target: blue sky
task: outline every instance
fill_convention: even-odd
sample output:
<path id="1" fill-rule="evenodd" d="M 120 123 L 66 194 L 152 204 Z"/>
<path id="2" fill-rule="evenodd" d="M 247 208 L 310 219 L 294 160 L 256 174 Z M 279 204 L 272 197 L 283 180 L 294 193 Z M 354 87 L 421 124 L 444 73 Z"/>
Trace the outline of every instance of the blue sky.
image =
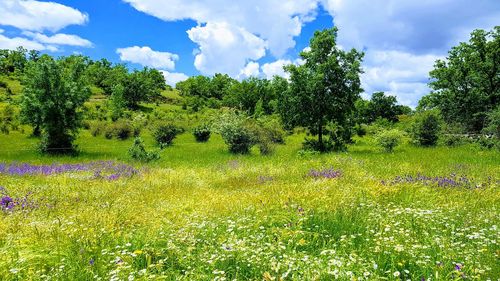
<path id="1" fill-rule="evenodd" d="M 298 53 L 308 46 L 309 40 L 315 30 L 336 26 L 340 28 L 338 43 L 344 48 L 354 47 L 365 51 L 363 82 L 366 99 L 375 91 L 384 91 L 397 97 L 400 103 L 415 107 L 420 97 L 428 93 L 428 73 L 436 59 L 443 58 L 450 47 L 468 39 L 469 33 L 475 28 L 492 29 L 500 17 L 500 3 L 496 0 L 424 0 L 420 1 L 406 0 L 253 0 L 245 1 L 223 0 L 71 0 L 38 1 L 33 0 L 0 0 L 0 48 L 12 49 L 19 45 L 49 53 L 56 56 L 80 53 L 95 59 L 105 58 L 116 63 L 126 63 L 132 68 L 147 66 L 161 69 L 170 85 L 189 76 L 198 74 L 211 75 L 218 72 L 226 73 L 239 80 L 250 76 L 269 77 L 273 75 L 286 75 L 281 68 L 284 64 L 299 63 Z"/>

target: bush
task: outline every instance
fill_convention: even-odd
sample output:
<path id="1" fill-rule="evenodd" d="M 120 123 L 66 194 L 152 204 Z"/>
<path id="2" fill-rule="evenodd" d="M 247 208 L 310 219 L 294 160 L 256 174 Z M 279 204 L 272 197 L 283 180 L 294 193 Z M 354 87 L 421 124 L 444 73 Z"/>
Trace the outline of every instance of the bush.
<path id="1" fill-rule="evenodd" d="M 236 114 L 235 112 L 231 111 L 220 116 L 218 126 L 219 133 L 220 133 L 224 141 L 228 146 L 230 152 L 236 154 L 249 154 L 251 147 L 256 143 L 256 137 L 250 128 L 249 122 L 244 116 Z"/>
<path id="2" fill-rule="evenodd" d="M 285 144 L 285 132 L 283 126 L 281 122 L 278 118 L 271 116 L 265 116 L 257 119 L 257 124 L 260 128 L 261 134 L 263 134 L 265 138 L 269 141 L 273 143 L 280 144 Z"/>
<path id="3" fill-rule="evenodd" d="M 131 158 L 132 158 L 139 161 L 146 162 L 157 160 L 160 158 L 159 152 L 150 152 L 146 151 L 143 140 L 141 138 L 137 137 L 135 137 L 133 145 L 129 148 L 128 152 Z"/>
<path id="4" fill-rule="evenodd" d="M 416 118 L 411 130 L 413 139 L 415 143 L 419 145 L 426 146 L 435 146 L 439 138 L 439 134 L 441 126 L 441 122 L 439 114 L 435 111 L 426 111 L 419 114 Z"/>
<path id="5" fill-rule="evenodd" d="M 120 140 L 125 140 L 131 137 L 133 132 L 133 128 L 131 124 L 127 121 L 123 120 L 119 120 L 113 124 L 113 136 Z"/>
<path id="6" fill-rule="evenodd" d="M 396 146 L 397 147 L 401 142 L 403 134 L 399 130 L 393 129 L 391 130 L 383 131 L 378 134 L 376 138 L 377 143 L 384 151 L 388 152 L 392 152 Z"/>
<path id="7" fill-rule="evenodd" d="M 448 134 L 443 136 L 443 144 L 449 147 L 452 147 L 462 145 L 466 143 L 467 143 L 468 140 L 462 136 L 460 135 L 452 134 Z"/>
<path id="8" fill-rule="evenodd" d="M 155 126 L 152 133 L 153 137 L 157 143 L 162 149 L 168 146 L 172 145 L 173 141 L 182 130 L 174 125 L 172 124 L 160 124 Z"/>
<path id="9" fill-rule="evenodd" d="M 94 121 L 89 123 L 89 130 L 92 136 L 96 137 L 102 135 L 105 130 L 105 126 L 103 122 L 98 121 Z M 112 138 L 112 135 L 111 136 Z"/>
<path id="10" fill-rule="evenodd" d="M 329 139 L 323 139 L 323 143 L 319 143 L 318 139 L 312 138 L 305 138 L 304 142 L 302 143 L 303 149 L 304 151 L 325 152 L 333 151 L 334 150 L 334 146 L 333 142 Z"/>
<path id="11" fill-rule="evenodd" d="M 270 155 L 274 153 L 275 149 L 275 147 L 272 142 L 263 140 L 264 141 L 259 141 L 258 146 L 259 150 L 261 155 Z"/>
<path id="12" fill-rule="evenodd" d="M 197 142 L 206 142 L 210 139 L 211 133 L 210 127 L 208 125 L 204 124 L 197 127 L 193 130 L 193 134 Z"/>
<path id="13" fill-rule="evenodd" d="M 498 138 L 486 136 L 480 136 L 476 141 L 482 149 L 491 149 L 495 148 L 500 149 L 500 141 Z"/>
<path id="14" fill-rule="evenodd" d="M 115 122 L 107 125 L 103 130 L 104 132 L 104 136 L 108 139 L 116 138 L 120 140 L 126 140 L 130 138 L 133 134 L 134 129 L 130 123 L 124 120 L 119 120 Z"/>

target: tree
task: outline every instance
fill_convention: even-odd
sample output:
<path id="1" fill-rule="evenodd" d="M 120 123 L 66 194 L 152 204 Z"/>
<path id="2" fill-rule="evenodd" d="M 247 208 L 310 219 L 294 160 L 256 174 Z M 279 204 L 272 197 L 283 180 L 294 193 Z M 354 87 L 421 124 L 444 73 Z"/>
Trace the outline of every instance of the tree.
<path id="1" fill-rule="evenodd" d="M 139 108 L 139 103 L 151 101 L 160 96 L 161 90 L 165 88 L 165 82 L 160 83 L 157 75 L 156 70 L 145 68 L 140 71 L 135 71 L 123 77 L 121 82 L 115 84 L 112 89 L 112 100 L 114 107 L 118 108 L 124 106 L 130 109 L 135 110 Z M 119 101 L 119 104 L 115 103 Z"/>
<path id="2" fill-rule="evenodd" d="M 439 134 L 441 127 L 441 122 L 440 116 L 438 112 L 434 110 L 429 110 L 420 113 L 416 115 L 414 123 L 412 125 L 411 131 L 414 141 L 418 144 L 424 146 L 435 146 L 439 138 Z"/>
<path id="3" fill-rule="evenodd" d="M 65 59 L 55 60 L 49 56 L 43 55 L 36 61 L 29 62 L 23 81 L 24 88 L 21 103 L 21 113 L 25 121 L 33 126 L 41 128 L 42 136 L 41 151 L 48 153 L 66 153 L 74 151 L 73 142 L 81 125 L 82 113 L 80 110 L 85 102 L 89 98 L 91 93 L 84 77 L 85 63 L 83 57 L 75 57 L 71 63 L 65 63 Z"/>
<path id="4" fill-rule="evenodd" d="M 446 60 L 437 60 L 430 74 L 432 80 L 429 85 L 435 91 L 431 93 L 432 98 L 424 100 L 425 104 L 420 107 L 440 109 L 445 121 L 450 124 L 463 124 L 466 130 L 472 132 L 480 132 L 485 125 L 488 112 L 494 109 L 500 103 L 500 26 L 496 26 L 492 31 L 476 30 L 472 32 L 469 42 L 463 42 L 451 49 Z"/>
<path id="5" fill-rule="evenodd" d="M 327 147 L 324 143 L 325 126 L 329 123 L 333 123 L 337 126 L 347 126 L 354 108 L 354 104 L 362 90 L 359 76 L 362 72 L 361 65 L 363 54 L 354 49 L 348 52 L 340 49 L 336 46 L 337 28 L 316 31 L 310 42 L 310 50 L 300 54 L 305 63 L 301 65 L 289 65 L 284 68 L 290 75 L 291 83 L 289 89 L 280 99 L 280 113 L 284 122 L 288 123 L 288 127 L 293 126 L 306 126 L 312 134 L 318 136 L 318 149 L 324 151 Z M 345 142 L 339 138 L 338 142 Z"/>

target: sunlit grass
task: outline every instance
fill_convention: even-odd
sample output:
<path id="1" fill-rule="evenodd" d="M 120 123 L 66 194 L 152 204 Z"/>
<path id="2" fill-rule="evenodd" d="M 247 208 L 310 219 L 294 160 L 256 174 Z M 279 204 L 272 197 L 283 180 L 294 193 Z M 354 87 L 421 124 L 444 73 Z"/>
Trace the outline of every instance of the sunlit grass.
<path id="1" fill-rule="evenodd" d="M 114 181 L 85 177 L 78 173 L 43 176 L 14 176 L 0 173 L 0 185 L 14 198 L 28 198 L 38 205 L 33 208 L 0 211 L 0 280 L 131 280 L 161 279 L 172 280 L 330 280 L 337 278 L 343 280 L 400 280 L 496 279 L 500 276 L 499 255 L 500 194 L 498 188 L 500 156 L 498 152 L 481 150 L 473 146 L 452 148 L 440 147 L 427 149 L 403 145 L 391 153 L 383 153 L 371 145 L 369 139 L 361 139 L 345 153 L 299 157 L 302 136 L 288 137 L 286 146 L 279 146 L 273 156 L 260 156 L 256 149 L 248 156 L 231 156 L 217 134 L 206 144 L 196 143 L 189 133 L 178 136 L 173 146 L 161 151 L 161 160 L 147 165 L 131 162 L 126 153 L 132 141 L 107 140 L 102 137 L 93 138 L 84 131 L 77 143 L 82 151 L 79 157 L 49 157 L 34 153 L 36 141 L 14 131 L 10 136 L 0 136 L 0 161 L 16 161 L 42 164 L 87 162 L 97 160 L 113 160 L 128 162 L 141 170 L 139 175 Z M 433 176 L 447 176 L 452 173 L 463 174 L 480 184 L 494 178 L 488 185 L 477 189 L 441 187 L 416 183 L 388 185 L 381 183 L 397 176 L 418 173 Z M 341 176 L 333 179 L 309 176 L 311 169 L 322 170 L 331 168 L 342 171 Z M 154 149 L 154 143 L 146 133 L 144 138 L 149 149 Z"/>

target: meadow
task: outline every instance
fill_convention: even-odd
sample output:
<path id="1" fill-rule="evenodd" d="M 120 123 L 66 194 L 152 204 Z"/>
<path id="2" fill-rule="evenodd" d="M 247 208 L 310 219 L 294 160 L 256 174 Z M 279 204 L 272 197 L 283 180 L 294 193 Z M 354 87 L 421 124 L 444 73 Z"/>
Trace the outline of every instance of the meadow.
<path id="1" fill-rule="evenodd" d="M 46 156 L 36 153 L 37 140 L 13 130 L 9 135 L 0 135 L 0 180 L 2 198 L 0 216 L 0 280 L 360 280 L 498 280 L 500 276 L 500 193 L 499 189 L 500 155 L 497 150 L 483 150 L 473 144 L 449 148 L 444 146 L 425 148 L 404 144 L 391 153 L 380 152 L 370 137 L 357 138 L 346 153 L 315 154 L 299 153 L 304 135 L 292 135 L 269 156 L 261 156 L 255 148 L 250 155 L 235 156 L 229 153 L 220 136 L 214 135 L 208 143 L 197 143 L 189 132 L 180 135 L 171 146 L 163 150 L 159 161 L 143 164 L 130 160 L 126 153 L 132 141 L 107 140 L 103 137 L 91 137 L 89 131 L 82 131 L 77 143 L 82 152 L 78 157 Z M 154 146 L 151 137 L 144 133 L 147 147 Z"/>

